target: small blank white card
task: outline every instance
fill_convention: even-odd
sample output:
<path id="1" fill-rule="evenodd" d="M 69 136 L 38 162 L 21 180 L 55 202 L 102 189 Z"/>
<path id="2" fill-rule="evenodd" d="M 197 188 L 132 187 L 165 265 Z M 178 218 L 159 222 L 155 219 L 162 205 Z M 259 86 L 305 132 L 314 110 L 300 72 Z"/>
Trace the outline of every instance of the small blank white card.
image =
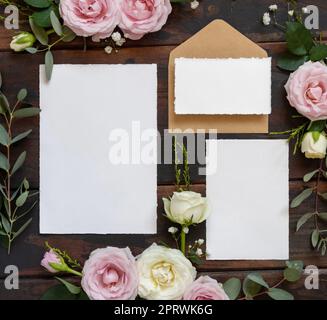
<path id="1" fill-rule="evenodd" d="M 207 168 L 211 168 L 207 175 L 207 196 L 210 202 L 212 211 L 207 221 L 207 249 L 210 260 L 283 260 L 289 258 L 289 195 L 288 178 L 289 174 L 288 163 L 288 144 L 286 140 L 207 140 Z"/>
<path id="2" fill-rule="evenodd" d="M 206 114 L 237 115 L 252 114 L 262 115 L 271 113 L 271 58 L 207 59 L 200 59 L 180 58 L 175 60 L 175 114 Z"/>
<path id="3" fill-rule="evenodd" d="M 141 139 L 142 130 L 157 130 L 157 65 L 55 65 L 51 81 L 47 82 L 45 78 L 44 66 L 40 66 L 40 105 L 42 110 L 40 118 L 40 232 L 62 234 L 86 233 L 103 234 L 156 234 L 157 204 L 157 161 L 137 162 L 139 151 L 132 148 L 132 141 L 138 141 L 141 148 L 144 144 Z M 116 143 L 117 159 L 111 154 Z M 138 131 L 131 136 L 132 128 Z M 156 146 L 156 140 L 151 142 Z"/>

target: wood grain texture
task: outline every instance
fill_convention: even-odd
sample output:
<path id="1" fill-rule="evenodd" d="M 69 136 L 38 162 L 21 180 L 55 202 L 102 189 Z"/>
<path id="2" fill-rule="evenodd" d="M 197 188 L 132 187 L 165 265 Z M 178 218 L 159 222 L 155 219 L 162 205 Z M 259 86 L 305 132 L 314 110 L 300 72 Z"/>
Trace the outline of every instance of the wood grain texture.
<path id="1" fill-rule="evenodd" d="M 191 10 L 189 4 L 181 5 L 174 5 L 174 11 L 162 31 L 147 36 L 138 42 L 128 41 L 125 47 L 117 54 L 106 55 L 102 49 L 106 44 L 88 42 L 88 51 L 84 53 L 82 40 L 77 40 L 72 43 L 58 46 L 54 53 L 56 63 L 95 63 L 99 64 L 134 63 L 158 63 L 158 125 L 161 135 L 167 127 L 168 121 L 167 63 L 170 51 L 214 19 L 219 18 L 224 19 L 250 38 L 260 44 L 273 58 L 273 68 L 272 73 L 273 81 L 272 104 L 273 112 L 270 118 L 270 131 L 282 131 L 295 126 L 300 120 L 291 119 L 291 115 L 295 113 L 286 100 L 283 87 L 288 77 L 288 73 L 279 70 L 276 66 L 276 57 L 285 51 L 284 34 L 274 27 L 263 27 L 260 21 L 263 13 L 272 2 L 269 0 L 203 0 L 197 11 Z M 158 169 L 158 235 L 64 235 L 38 235 L 38 207 L 32 211 L 33 223 L 17 241 L 10 257 L 0 247 L 0 279 L 4 278 L 4 265 L 15 264 L 20 268 L 21 282 L 20 291 L 5 291 L 0 280 L 0 299 L 38 299 L 47 288 L 55 283 L 39 265 L 44 251 L 44 242 L 49 241 L 52 245 L 65 249 L 83 262 L 93 249 L 110 245 L 115 246 L 130 246 L 134 254 L 139 254 L 145 248 L 154 242 L 163 241 L 174 245 L 166 229 L 171 225 L 163 216 L 162 197 L 170 195 L 174 190 L 174 166 L 159 164 Z M 43 62 L 43 55 L 18 54 L 9 51 L 8 45 L 13 32 L 6 31 L 0 23 L 0 69 L 4 82 L 3 90 L 12 102 L 20 88 L 25 87 L 29 90 L 28 103 L 39 106 L 38 79 L 38 65 Z M 299 208 L 290 210 L 290 259 L 302 259 L 306 265 L 313 264 L 322 268 L 322 278 L 320 290 L 316 291 L 305 290 L 302 282 L 286 287 L 299 299 L 326 299 L 326 280 L 327 258 L 312 250 L 309 239 L 312 226 L 309 222 L 300 232 L 295 233 L 296 222 L 302 214 L 312 211 L 314 205 L 313 199 L 309 199 Z M 251 270 L 261 270 L 272 285 L 280 279 L 284 261 L 207 261 L 199 267 L 200 272 L 205 272 L 222 282 L 232 276 L 243 277 Z M 17 156 L 23 149 L 28 151 L 27 162 L 16 178 L 25 176 L 30 180 L 31 186 L 36 192 L 39 188 L 39 142 L 38 119 L 17 122 L 16 133 L 33 128 L 33 132 L 27 140 L 18 145 L 16 151 Z M 290 199 L 303 190 L 302 175 L 318 167 L 318 162 L 306 159 L 300 154 L 290 157 Z M 302 5 L 315 4 L 320 8 L 320 26 L 324 37 L 327 33 L 327 5 L 325 0 L 299 1 Z M 194 190 L 205 194 L 205 177 L 198 175 L 199 160 L 191 168 L 191 174 L 194 185 Z M 246 138 L 273 139 L 277 137 L 268 135 L 219 135 L 219 138 Z M 199 225 L 192 233 L 190 241 L 205 237 L 205 225 Z M 281 16 L 285 18 L 287 9 L 282 0 L 276 2 L 282 10 Z M 326 211 L 327 203 L 320 203 L 322 209 Z M 327 182 L 323 186 L 327 191 Z M 21 21 L 23 27 L 27 22 Z"/>

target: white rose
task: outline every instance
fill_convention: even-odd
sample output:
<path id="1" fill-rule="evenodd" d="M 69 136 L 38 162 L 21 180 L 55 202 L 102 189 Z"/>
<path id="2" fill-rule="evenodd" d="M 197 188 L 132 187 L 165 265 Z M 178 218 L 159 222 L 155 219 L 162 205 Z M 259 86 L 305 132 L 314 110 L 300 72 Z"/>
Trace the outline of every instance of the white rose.
<path id="1" fill-rule="evenodd" d="M 139 286 L 138 293 L 141 298 L 149 300 L 180 300 L 188 287 L 190 286 L 196 277 L 196 270 L 192 265 L 190 261 L 185 257 L 181 251 L 160 246 L 154 244 L 137 257 L 137 266 L 139 274 Z"/>
<path id="2" fill-rule="evenodd" d="M 270 15 L 267 11 L 266 13 L 264 13 L 262 21 L 265 26 L 266 26 L 270 25 L 271 21 Z"/>
<path id="3" fill-rule="evenodd" d="M 201 196 L 201 194 L 189 191 L 184 191 L 182 192 L 174 192 L 173 196 L 170 200 L 163 197 L 164 207 L 165 211 L 169 219 L 173 221 L 182 225 L 188 224 L 192 219 L 192 223 L 200 223 L 207 219 L 209 212 L 208 208 L 207 199 Z"/>
<path id="4" fill-rule="evenodd" d="M 317 132 L 309 132 L 304 135 L 301 148 L 302 153 L 305 153 L 305 157 L 307 158 L 314 159 L 321 159 L 325 158 L 326 154 L 327 144 L 327 139 L 325 135 L 325 134 Z"/>

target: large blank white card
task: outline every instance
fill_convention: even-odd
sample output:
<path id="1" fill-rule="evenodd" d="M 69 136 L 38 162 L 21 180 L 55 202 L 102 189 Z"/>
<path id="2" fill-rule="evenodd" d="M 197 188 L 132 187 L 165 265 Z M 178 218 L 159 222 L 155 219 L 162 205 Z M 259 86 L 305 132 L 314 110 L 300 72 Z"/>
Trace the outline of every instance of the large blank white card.
<path id="1" fill-rule="evenodd" d="M 271 113 L 271 58 L 205 59 L 179 58 L 175 60 L 175 114 L 196 114 L 219 115 L 262 115 Z"/>
<path id="2" fill-rule="evenodd" d="M 207 221 L 207 250 L 209 255 L 208 260 L 283 260 L 289 258 L 289 193 L 288 144 L 286 140 L 207 140 L 207 196 L 211 204 L 212 212 Z"/>
<path id="3" fill-rule="evenodd" d="M 40 232 L 62 234 L 152 234 L 156 233 L 157 205 L 157 179 L 156 138 L 148 134 L 144 137 L 143 132 L 156 132 L 157 124 L 157 65 L 55 65 L 51 81 L 47 82 L 45 78 L 44 66 L 40 66 L 40 105 L 42 110 L 40 118 Z M 140 153 L 143 147 L 147 147 L 146 151 L 152 150 L 152 156 L 141 158 Z"/>

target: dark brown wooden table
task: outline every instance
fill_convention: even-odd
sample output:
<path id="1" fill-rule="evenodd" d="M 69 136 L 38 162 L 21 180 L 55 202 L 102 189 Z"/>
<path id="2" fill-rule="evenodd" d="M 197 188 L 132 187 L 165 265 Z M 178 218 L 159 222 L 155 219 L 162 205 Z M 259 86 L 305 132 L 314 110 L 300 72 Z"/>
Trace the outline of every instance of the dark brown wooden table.
<path id="1" fill-rule="evenodd" d="M 56 63 L 157 63 L 159 67 L 158 112 L 158 125 L 161 132 L 168 126 L 167 94 L 167 64 L 170 51 L 216 18 L 224 19 L 261 46 L 273 57 L 273 88 L 272 103 L 273 111 L 270 117 L 270 131 L 286 130 L 295 124 L 291 117 L 293 111 L 288 105 L 283 87 L 289 75 L 276 67 L 276 56 L 285 50 L 284 34 L 274 27 L 264 27 L 261 23 L 262 15 L 270 4 L 276 3 L 282 8 L 286 17 L 286 8 L 282 0 L 202 0 L 199 9 L 192 11 L 189 4 L 181 5 L 174 5 L 174 10 L 163 30 L 157 33 L 149 35 L 137 42 L 129 41 L 118 54 L 107 55 L 103 49 L 105 45 L 88 41 L 88 50 L 84 53 L 82 40 L 77 40 L 72 43 L 56 47 L 54 54 Z M 158 236 L 130 235 L 39 235 L 38 229 L 39 221 L 39 210 L 37 206 L 32 212 L 33 222 L 25 233 L 15 243 L 12 254 L 8 256 L 5 250 L 0 248 L 0 299 L 38 299 L 47 288 L 56 283 L 50 275 L 41 268 L 39 264 L 44 252 L 44 242 L 48 241 L 53 245 L 64 249 L 83 262 L 94 248 L 109 246 L 129 246 L 136 255 L 155 241 L 163 240 L 167 243 L 171 241 L 166 229 L 171 224 L 162 217 L 163 209 L 161 198 L 170 195 L 174 188 L 174 173 L 173 166 L 159 165 L 158 170 Z M 6 31 L 0 23 L 0 70 L 4 80 L 3 90 L 12 100 L 20 88 L 26 87 L 29 92 L 28 101 L 35 106 L 39 106 L 38 87 L 38 65 L 43 62 L 43 56 L 10 52 L 9 43 L 13 32 Z M 294 260 L 303 260 L 306 265 L 315 265 L 320 268 L 320 290 L 306 290 L 302 281 L 284 287 L 293 293 L 297 299 L 327 299 L 327 257 L 322 257 L 311 248 L 309 238 L 312 227 L 309 222 L 300 232 L 295 233 L 296 222 L 303 213 L 310 212 L 314 205 L 313 200 L 308 200 L 300 208 L 290 211 L 290 258 Z M 261 272 L 271 284 L 278 282 L 281 277 L 285 261 L 207 261 L 199 269 L 200 274 L 209 274 L 222 282 L 232 276 L 243 278 L 251 271 L 256 270 Z M 21 121 L 17 131 L 23 131 L 30 127 L 35 128 L 29 138 L 18 147 L 17 154 L 23 149 L 28 151 L 27 161 L 19 176 L 26 176 L 30 181 L 31 187 L 35 190 L 39 190 L 39 142 L 38 119 Z M 318 167 L 318 162 L 306 160 L 302 155 L 290 155 L 290 199 L 303 189 L 302 177 L 306 173 Z M 20 271 L 20 289 L 9 291 L 4 289 L 3 283 L 5 266 L 10 264 L 17 265 Z M 327 4 L 325 0 L 300 1 L 302 5 L 315 4 L 320 8 L 320 28 L 325 36 L 327 31 Z M 191 170 L 194 189 L 205 193 L 205 178 L 197 175 L 197 166 L 192 164 Z M 193 233 L 193 240 L 205 236 L 205 226 L 201 225 Z M 267 135 L 242 135 L 251 138 L 271 138 Z M 236 134 L 227 137 L 237 137 Z M 327 204 L 321 204 L 327 208 Z"/>

